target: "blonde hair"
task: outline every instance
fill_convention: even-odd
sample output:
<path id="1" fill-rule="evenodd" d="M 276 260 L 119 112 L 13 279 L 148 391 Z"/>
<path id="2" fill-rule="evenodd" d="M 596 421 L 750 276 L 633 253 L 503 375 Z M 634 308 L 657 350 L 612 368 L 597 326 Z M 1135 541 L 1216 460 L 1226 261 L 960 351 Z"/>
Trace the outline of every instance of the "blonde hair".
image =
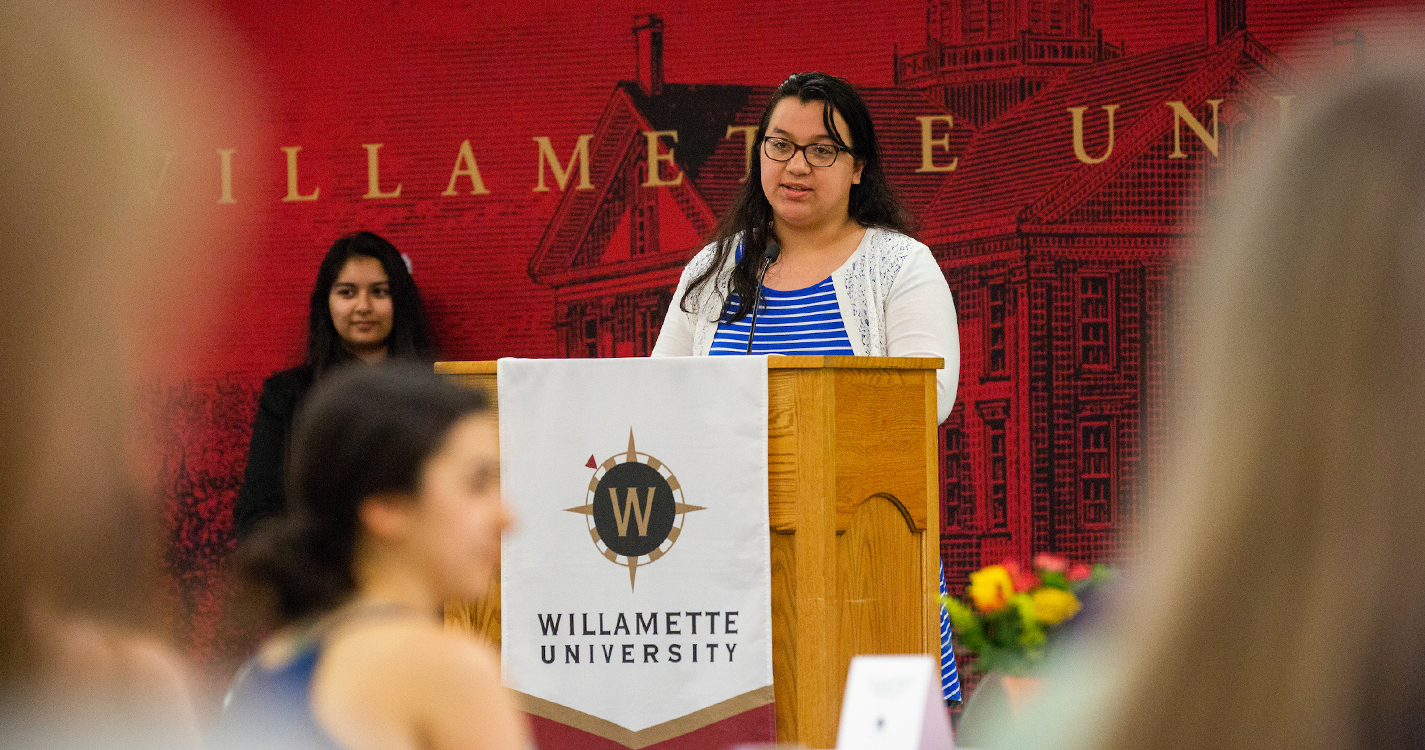
<path id="1" fill-rule="evenodd" d="M 1303 107 L 1234 191 L 1222 197 L 1220 219 L 1193 267 L 1182 313 L 1189 336 L 1179 349 L 1180 396 L 1171 406 L 1169 465 L 1150 496 L 1161 503 L 1107 639 L 1120 657 L 1089 745 L 1101 748 L 1387 748 L 1420 741 L 1425 700 L 1425 497 L 1425 72 L 1399 70 L 1368 73 Z"/>

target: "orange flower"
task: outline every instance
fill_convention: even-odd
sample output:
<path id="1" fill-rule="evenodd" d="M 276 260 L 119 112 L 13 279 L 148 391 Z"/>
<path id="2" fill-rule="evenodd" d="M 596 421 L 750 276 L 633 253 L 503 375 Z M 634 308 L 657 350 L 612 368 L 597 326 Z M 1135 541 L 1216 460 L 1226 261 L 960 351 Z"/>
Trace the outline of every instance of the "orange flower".
<path id="1" fill-rule="evenodd" d="M 1000 610 L 1007 606 L 1009 598 L 1014 591 L 1014 582 L 1008 570 L 1003 565 L 992 565 L 970 574 L 970 583 L 967 590 L 976 607 L 986 613 Z"/>
<path id="2" fill-rule="evenodd" d="M 1074 582 L 1090 578 L 1092 575 L 1092 569 L 1089 565 L 1082 563 L 1076 563 L 1067 570 L 1066 577 L 1068 581 Z"/>

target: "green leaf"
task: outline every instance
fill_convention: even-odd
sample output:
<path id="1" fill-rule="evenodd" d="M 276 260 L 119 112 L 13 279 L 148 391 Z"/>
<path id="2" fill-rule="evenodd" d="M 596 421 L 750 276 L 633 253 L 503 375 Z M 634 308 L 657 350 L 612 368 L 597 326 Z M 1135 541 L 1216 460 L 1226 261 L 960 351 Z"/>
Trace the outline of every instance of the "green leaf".
<path id="1" fill-rule="evenodd" d="M 1077 595 L 1084 590 L 1090 588 L 1096 588 L 1111 581 L 1114 577 L 1114 571 L 1111 567 L 1098 563 L 1091 565 L 1091 572 L 1089 577 L 1073 583 L 1070 590 Z"/>
<path id="2" fill-rule="evenodd" d="M 1011 600 L 1018 614 L 1020 623 L 1019 644 L 1028 650 L 1042 645 L 1047 641 L 1043 626 L 1036 617 L 1031 598 L 1026 594 L 1016 594 Z"/>
<path id="3" fill-rule="evenodd" d="M 953 629 L 957 630 L 974 628 L 978 627 L 978 618 L 970 608 L 957 600 L 948 597 L 942 599 L 942 603 L 949 613 Z"/>
<path id="4" fill-rule="evenodd" d="M 952 598 L 945 597 L 941 599 L 950 616 L 952 630 L 959 638 L 959 643 L 963 646 L 978 653 L 989 644 L 979 618 L 971 608 Z"/>
<path id="5" fill-rule="evenodd" d="M 1064 590 L 1070 590 L 1069 583 L 1064 572 L 1045 571 L 1041 571 L 1040 578 L 1043 586 L 1053 588 Z"/>

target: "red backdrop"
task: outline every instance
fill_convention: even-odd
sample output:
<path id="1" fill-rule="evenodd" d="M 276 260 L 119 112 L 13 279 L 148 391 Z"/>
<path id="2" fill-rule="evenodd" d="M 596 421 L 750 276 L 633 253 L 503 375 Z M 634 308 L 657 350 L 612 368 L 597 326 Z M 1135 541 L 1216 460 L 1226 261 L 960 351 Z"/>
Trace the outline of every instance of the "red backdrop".
<path id="1" fill-rule="evenodd" d="M 755 123 L 768 91 L 791 72 L 817 69 L 844 76 L 867 93 L 883 135 L 892 177 L 911 203 L 956 295 L 964 351 L 960 398 L 943 434 L 943 553 L 953 588 L 978 565 L 1046 550 L 1091 560 L 1119 560 L 1135 517 L 1135 486 L 1156 460 L 1151 421 L 1161 388 L 1160 344 L 1172 327 L 1164 306 L 1196 228 L 1198 211 L 1235 164 L 1250 132 L 1267 132 L 1286 115 L 1302 76 L 1349 66 L 1391 36 L 1385 13 L 1366 4 L 1313 0 L 1189 3 L 1166 0 L 920 0 L 843 6 L 794 0 L 752 3 L 530 2 L 494 8 L 458 2 L 248 2 L 216 3 L 247 46 L 274 130 L 175 157 L 172 168 L 211 173 L 212 201 L 259 211 L 259 237 L 219 295 L 227 311 L 201 344 L 190 371 L 150 385 L 144 403 L 161 435 L 165 458 L 158 484 L 169 504 L 175 586 L 188 610 L 189 643 L 201 659 L 224 661 L 233 640 L 222 629 L 221 577 L 232 547 L 231 508 L 244 466 L 248 433 L 262 377 L 301 360 L 307 300 L 318 261 L 335 236 L 358 229 L 376 230 L 408 254 L 446 360 L 646 354 L 678 272 L 742 178 L 746 154 L 741 127 Z M 582 180 L 576 146 L 587 134 L 588 182 Z M 649 28 L 646 13 L 661 21 L 661 63 Z M 558 170 L 541 160 L 541 137 L 558 160 Z"/>

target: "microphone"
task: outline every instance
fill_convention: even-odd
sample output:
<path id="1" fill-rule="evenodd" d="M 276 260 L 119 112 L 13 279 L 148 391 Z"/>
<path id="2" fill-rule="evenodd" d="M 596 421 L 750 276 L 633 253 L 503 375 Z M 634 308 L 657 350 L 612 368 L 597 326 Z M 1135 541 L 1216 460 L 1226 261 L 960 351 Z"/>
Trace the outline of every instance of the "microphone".
<path id="1" fill-rule="evenodd" d="M 769 268 L 779 257 L 781 250 L 780 245 L 774 240 L 769 240 L 764 253 L 764 261 L 762 269 L 759 275 L 753 298 L 748 340 L 745 354 L 750 356 L 758 316 L 760 295 L 762 283 Z"/>

